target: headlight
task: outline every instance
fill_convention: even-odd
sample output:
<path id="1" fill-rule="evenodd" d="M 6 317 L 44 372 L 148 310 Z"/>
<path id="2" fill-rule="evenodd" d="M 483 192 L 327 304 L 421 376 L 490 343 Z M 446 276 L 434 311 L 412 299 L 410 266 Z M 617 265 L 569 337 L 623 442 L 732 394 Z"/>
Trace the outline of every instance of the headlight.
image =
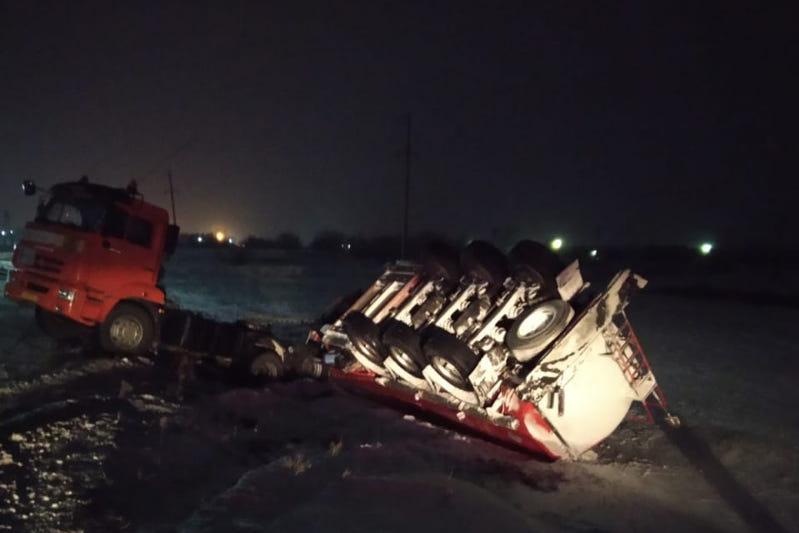
<path id="1" fill-rule="evenodd" d="M 69 302 L 73 302 L 76 294 L 76 290 L 59 289 L 57 292 L 57 297 L 60 299 L 65 300 Z"/>

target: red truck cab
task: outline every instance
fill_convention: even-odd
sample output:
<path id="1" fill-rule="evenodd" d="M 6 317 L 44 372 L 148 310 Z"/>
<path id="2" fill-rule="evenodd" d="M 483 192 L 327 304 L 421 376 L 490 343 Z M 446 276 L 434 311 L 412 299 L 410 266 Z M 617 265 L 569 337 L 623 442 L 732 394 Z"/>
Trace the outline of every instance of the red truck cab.
<path id="1" fill-rule="evenodd" d="M 175 249 L 179 228 L 170 224 L 168 211 L 144 201 L 133 185 L 125 189 L 108 187 L 83 180 L 58 184 L 50 188 L 41 200 L 34 220 L 27 224 L 12 259 L 14 270 L 5 288 L 5 295 L 12 300 L 35 305 L 39 323 L 52 334 L 57 329 L 63 337 L 65 331 L 90 331 L 103 348 L 115 352 L 140 353 L 151 349 L 156 338 L 159 312 L 165 302 L 165 294 L 159 283 L 163 260 Z M 27 181 L 23 188 L 27 194 L 35 194 L 35 185 Z"/>

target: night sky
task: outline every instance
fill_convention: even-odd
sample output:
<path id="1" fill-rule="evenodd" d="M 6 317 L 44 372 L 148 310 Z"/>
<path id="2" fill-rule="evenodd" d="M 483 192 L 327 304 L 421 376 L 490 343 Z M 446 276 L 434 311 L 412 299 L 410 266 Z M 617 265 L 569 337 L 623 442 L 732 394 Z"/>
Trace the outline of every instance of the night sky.
<path id="1" fill-rule="evenodd" d="M 799 91 L 799 21 L 797 8 L 769 3 L 535 2 L 107 2 L 19 2 L 0 2 L 0 207 L 9 210 L 17 226 L 31 215 L 34 201 L 22 198 L 18 183 L 29 177 L 44 185 L 88 175 L 94 180 L 120 186 L 137 177 L 147 199 L 167 207 L 166 169 L 172 167 L 176 183 L 179 222 L 187 232 L 223 228 L 239 236 L 295 231 L 307 240 L 323 228 L 370 235 L 401 231 L 406 112 L 413 112 L 413 164 L 411 232 L 432 230 L 460 237 L 528 236 L 545 240 L 558 233 L 573 243 L 693 243 L 707 238 L 721 244 L 796 243 L 797 114 Z"/>

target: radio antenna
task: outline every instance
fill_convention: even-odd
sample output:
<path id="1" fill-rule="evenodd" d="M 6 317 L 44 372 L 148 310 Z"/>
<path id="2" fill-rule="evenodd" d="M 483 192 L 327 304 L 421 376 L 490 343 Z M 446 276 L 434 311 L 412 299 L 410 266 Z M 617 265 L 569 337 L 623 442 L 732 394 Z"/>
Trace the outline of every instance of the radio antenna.
<path id="1" fill-rule="evenodd" d="M 171 166 L 167 173 L 170 194 L 172 213 L 173 224 L 177 226 L 176 212 L 174 190 L 172 173 Z"/>

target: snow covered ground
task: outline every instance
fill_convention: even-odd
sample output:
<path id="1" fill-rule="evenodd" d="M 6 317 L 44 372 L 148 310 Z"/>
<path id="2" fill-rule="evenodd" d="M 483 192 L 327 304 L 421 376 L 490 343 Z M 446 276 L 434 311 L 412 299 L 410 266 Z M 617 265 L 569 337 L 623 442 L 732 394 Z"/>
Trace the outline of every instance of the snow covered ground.
<path id="1" fill-rule="evenodd" d="M 799 313 L 797 309 L 658 294 L 656 288 L 679 282 L 664 277 L 633 299 L 629 313 L 674 411 L 682 417 L 686 428 L 672 432 L 630 420 L 584 461 L 548 463 L 428 423 L 389 408 L 333 390 L 328 384 L 306 381 L 276 384 L 260 389 L 232 388 L 198 370 L 193 380 L 171 358 L 131 360 L 60 352 L 34 328 L 31 311 L 0 300 L 0 531 L 416 531 L 740 531 L 799 530 L 799 368 L 794 339 Z M 240 265 L 223 252 L 188 250 L 179 254 L 168 267 L 167 287 L 178 303 L 226 318 L 253 318 L 273 323 L 280 337 L 299 341 L 311 320 L 337 297 L 369 283 L 380 271 L 380 263 L 298 254 L 267 253 Z"/>

